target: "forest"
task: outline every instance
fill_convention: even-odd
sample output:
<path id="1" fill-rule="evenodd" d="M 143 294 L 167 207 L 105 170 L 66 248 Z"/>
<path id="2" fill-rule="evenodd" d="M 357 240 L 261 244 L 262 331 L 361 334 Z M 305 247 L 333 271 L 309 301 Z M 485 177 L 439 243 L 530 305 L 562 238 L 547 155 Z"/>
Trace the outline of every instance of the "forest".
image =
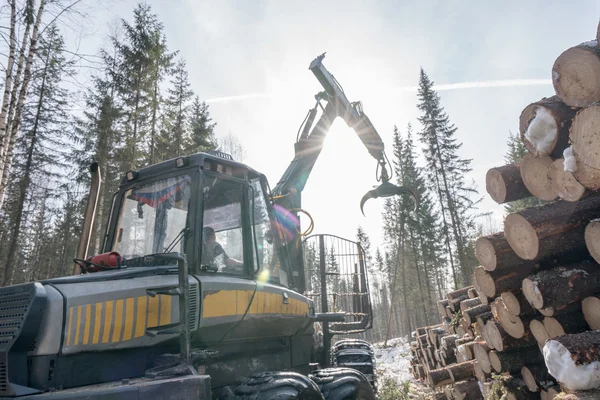
<path id="1" fill-rule="evenodd" d="M 239 160 L 243 150 L 234 136 L 218 140 L 216 123 L 211 118 L 209 107 L 191 87 L 185 60 L 169 44 L 160 19 L 147 4 L 139 3 L 106 38 L 106 46 L 98 50 L 89 79 L 75 86 L 83 56 L 67 49 L 59 22 L 73 11 L 73 4 L 56 0 L 12 0 L 1 10 L 9 25 L 4 27 L 2 102 L 0 113 L 0 241 L 1 285 L 5 285 L 69 274 L 78 243 L 89 184 L 88 166 L 95 160 L 101 167 L 103 182 L 89 253 L 99 252 L 113 196 L 123 172 L 181 155 L 216 149 L 231 153 Z M 418 326 L 425 326 L 434 321 L 436 302 L 444 293 L 467 284 L 477 263 L 474 253 L 474 240 L 485 231 L 477 206 L 481 199 L 477 188 L 466 177 L 471 170 L 471 160 L 461 157 L 461 144 L 456 138 L 457 130 L 444 110 L 440 96 L 433 89 L 434 81 L 422 69 L 419 78 L 418 102 L 419 118 L 404 129 L 393 128 L 392 161 L 396 183 L 415 188 L 420 196 L 420 205 L 414 213 L 411 198 L 386 199 L 383 213 L 383 248 L 374 248 L 360 226 L 355 238 L 366 251 L 375 325 L 365 336 L 376 341 L 408 334 Z M 526 150 L 517 137 L 510 134 L 506 154 L 507 163 L 519 160 Z M 508 206 L 512 210 L 531 205 L 514 202 Z"/>

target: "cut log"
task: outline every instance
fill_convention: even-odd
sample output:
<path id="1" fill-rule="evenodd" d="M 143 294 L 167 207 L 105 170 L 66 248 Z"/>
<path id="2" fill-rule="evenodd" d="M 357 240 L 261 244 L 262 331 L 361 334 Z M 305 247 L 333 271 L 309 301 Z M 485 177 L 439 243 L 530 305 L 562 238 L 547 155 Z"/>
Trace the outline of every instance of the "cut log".
<path id="1" fill-rule="evenodd" d="M 577 160 L 588 166 L 600 170 L 600 105 L 594 105 L 578 111 L 573 121 L 570 132 L 570 137 L 573 150 Z"/>
<path id="2" fill-rule="evenodd" d="M 539 345 L 543 346 L 546 342 L 550 338 L 542 321 L 536 319 L 530 320 L 529 328 L 536 340 Z"/>
<path id="3" fill-rule="evenodd" d="M 502 352 L 498 352 L 493 350 L 489 352 L 488 356 L 489 356 L 491 366 L 496 373 L 505 372 L 514 373 L 520 371 L 523 366 L 526 365 L 539 363 L 544 361 L 538 346 L 534 345 L 526 348 L 517 349 L 512 351 Z"/>
<path id="4" fill-rule="evenodd" d="M 423 349 L 427 348 L 428 345 L 427 340 L 427 334 L 423 334 L 419 336 L 418 335 L 417 340 L 421 349 Z"/>
<path id="5" fill-rule="evenodd" d="M 570 48 L 564 51 L 555 61 L 552 70 L 552 79 L 555 92 L 562 101 L 569 106 L 578 107 L 584 107 L 600 100 L 600 49 L 597 45 L 597 41 L 591 41 Z"/>
<path id="6" fill-rule="evenodd" d="M 479 382 L 484 383 L 491 377 L 491 373 L 488 373 L 484 372 L 478 362 L 479 361 L 475 361 L 474 368 L 474 374 L 477 378 Z M 488 398 L 487 395 L 486 398 Z"/>
<path id="7" fill-rule="evenodd" d="M 543 315 L 549 317 L 576 312 L 581 310 L 581 302 L 578 301 L 576 302 L 565 305 L 563 305 L 556 307 L 549 307 L 537 310 Z"/>
<path id="8" fill-rule="evenodd" d="M 455 343 L 458 338 L 459 340 L 459 335 L 445 335 L 447 336 L 443 336 L 440 340 L 441 346 L 444 349 L 448 350 L 456 348 Z"/>
<path id="9" fill-rule="evenodd" d="M 440 327 L 436 327 L 428 330 L 428 335 L 430 343 L 435 347 L 439 347 L 440 342 L 438 341 L 442 338 L 441 337 L 446 335 L 447 334 L 444 328 Z"/>
<path id="10" fill-rule="evenodd" d="M 475 241 L 475 253 L 478 260 L 483 268 L 489 271 L 499 271 L 511 269 L 512 270 L 516 269 L 523 264 L 531 264 L 531 261 L 524 260 L 515 253 L 504 236 L 504 232 L 499 232 L 492 235 L 480 237 Z"/>
<path id="11" fill-rule="evenodd" d="M 576 161 L 576 169 L 573 173 L 574 178 L 582 185 L 587 189 L 594 191 L 600 189 L 600 169 L 594 168 L 590 166 L 579 160 L 577 155 L 575 155 Z"/>
<path id="12" fill-rule="evenodd" d="M 501 298 L 508 312 L 514 315 L 529 315 L 534 313 L 534 309 L 520 290 L 516 292 L 505 292 L 501 294 Z"/>
<path id="13" fill-rule="evenodd" d="M 448 306 L 453 312 L 457 312 L 460 310 L 460 306 L 461 302 L 462 302 L 469 299 L 467 294 L 465 294 L 461 296 L 460 297 L 449 300 L 449 302 Z"/>
<path id="14" fill-rule="evenodd" d="M 419 336 L 426 334 L 428 329 L 429 330 L 435 328 L 441 327 L 441 324 L 437 324 L 435 325 L 424 327 L 420 327 L 416 329 L 418 337 Z"/>
<path id="15" fill-rule="evenodd" d="M 442 368 L 438 369 L 432 370 L 428 372 L 428 379 L 429 383 L 432 388 L 438 388 L 452 383 L 452 381 L 448 368 Z"/>
<path id="16" fill-rule="evenodd" d="M 487 312 L 477 315 L 476 320 L 476 325 L 479 331 L 482 332 L 485 325 L 490 319 L 493 319 L 493 315 L 490 310 L 490 312 Z"/>
<path id="17" fill-rule="evenodd" d="M 562 102 L 558 96 L 552 96 L 531 104 L 524 108 L 520 116 L 519 123 L 519 128 L 522 141 L 530 153 L 539 156 L 549 156 L 554 159 L 561 157 L 564 150 L 568 145 L 569 137 L 569 130 L 571 123 L 576 111 Z"/>
<path id="18" fill-rule="evenodd" d="M 476 289 L 473 287 L 471 288 L 470 288 L 468 292 L 468 296 L 470 299 L 477 298 L 478 298 L 478 294 Z"/>
<path id="19" fill-rule="evenodd" d="M 570 253 L 585 252 L 585 243 L 584 236 L 585 228 L 591 220 L 600 217 L 600 194 L 593 194 L 577 202 L 556 201 L 539 207 L 533 207 L 508 215 L 504 222 L 504 233 L 508 242 L 512 248 L 521 258 L 529 260 L 541 260 L 546 258 L 564 256 Z"/>
<path id="20" fill-rule="evenodd" d="M 556 383 L 553 378 L 549 373 L 542 359 L 541 363 L 531 364 L 522 367 L 521 374 L 530 392 L 538 392 L 541 388 L 550 386 Z"/>
<path id="21" fill-rule="evenodd" d="M 519 166 L 518 164 L 511 164 L 494 168 L 487 171 L 486 178 L 486 189 L 491 198 L 498 204 L 502 204 L 529 197 L 531 196 L 531 194 L 524 185 Z"/>
<path id="22" fill-rule="evenodd" d="M 468 298 L 468 293 L 469 289 L 473 288 L 473 286 L 468 286 L 457 290 L 447 293 L 447 299 L 450 300 L 461 298 L 463 299 Z"/>
<path id="23" fill-rule="evenodd" d="M 550 340 L 545 345 L 543 350 L 546 363 L 550 374 L 564 386 L 570 390 L 587 390 L 600 387 L 600 331 L 596 330 L 576 334 L 560 336 Z"/>
<path id="24" fill-rule="evenodd" d="M 589 327 L 582 312 L 576 312 L 574 313 L 558 315 L 555 317 L 545 317 L 543 321 L 544 325 L 549 336 L 549 338 L 553 338 L 567 334 L 580 333 L 589 330 Z"/>
<path id="25" fill-rule="evenodd" d="M 470 298 L 466 300 L 463 300 L 460 304 L 460 309 L 463 314 L 466 309 L 467 309 L 481 305 L 481 302 L 479 298 Z"/>
<path id="26" fill-rule="evenodd" d="M 477 341 L 473 346 L 473 353 L 475 359 L 478 363 L 483 372 L 487 374 L 491 373 L 491 366 L 489 356 L 490 349 L 487 343 L 483 341 Z"/>
<path id="27" fill-rule="evenodd" d="M 520 374 L 516 375 L 503 377 L 500 379 L 496 379 L 492 388 L 491 399 L 514 400 L 539 400 L 540 398 L 539 394 L 537 393 L 530 392 Z"/>
<path id="28" fill-rule="evenodd" d="M 528 153 L 522 158 L 520 165 L 520 170 L 524 185 L 525 185 L 530 193 L 541 200 L 548 201 L 555 200 L 557 196 L 552 189 L 548 176 L 548 172 L 553 160 L 551 157 L 547 156 L 537 157 L 530 153 Z"/>
<path id="29" fill-rule="evenodd" d="M 519 348 L 528 347 L 537 343 L 536 340 L 529 330 L 525 330 L 524 334 L 522 338 L 515 338 L 508 334 L 500 324 L 494 320 L 489 320 L 484 329 L 486 340 L 489 346 L 499 351 L 507 351 Z"/>
<path id="30" fill-rule="evenodd" d="M 533 317 L 532 315 L 528 316 L 522 316 L 514 315 L 508 312 L 501 299 L 499 298 L 496 302 L 496 313 L 495 318 L 500 324 L 508 334 L 514 338 L 519 339 L 523 337 L 527 329 L 526 328 L 529 324 Z"/>
<path id="31" fill-rule="evenodd" d="M 453 388 L 453 398 L 456 400 L 484 400 L 477 380 L 475 379 L 465 381 L 456 383 Z"/>
<path id="32" fill-rule="evenodd" d="M 475 273 L 475 278 L 481 290 L 487 297 L 492 298 L 498 296 L 502 293 L 508 291 L 515 291 L 521 288 L 523 279 L 537 271 L 533 264 L 529 264 L 526 266 L 524 265 L 516 270 L 506 271 L 488 271 L 483 268 L 476 268 Z"/>
<path id="33" fill-rule="evenodd" d="M 490 305 L 486 305 L 480 304 L 481 305 L 464 310 L 463 315 L 463 317 L 468 325 L 470 325 L 475 322 L 475 318 L 479 315 L 490 311 L 491 310 Z"/>
<path id="34" fill-rule="evenodd" d="M 600 220 L 591 220 L 587 225 L 585 229 L 585 240 L 586 246 L 589 252 L 596 262 L 600 263 Z"/>
<path id="35" fill-rule="evenodd" d="M 572 172 L 565 171 L 564 166 L 564 159 L 561 158 L 554 161 L 551 166 L 548 173 L 552 189 L 556 194 L 557 196 L 566 201 L 572 202 L 580 200 L 586 193 L 586 189 L 582 184 L 577 181 Z"/>
<path id="36" fill-rule="evenodd" d="M 593 262 L 586 261 L 566 267 L 559 267 L 551 270 L 539 272 L 523 280 L 523 292 L 529 302 L 534 308 L 539 309 L 550 307 L 557 308 L 583 299 L 597 292 L 600 285 L 600 266 Z"/>
<path id="37" fill-rule="evenodd" d="M 589 326 L 592 330 L 600 330 L 600 298 L 595 296 L 591 296 L 586 298 L 582 302 L 582 310 L 586 321 Z"/>
<path id="38" fill-rule="evenodd" d="M 556 385 L 549 387 L 546 391 L 548 398 L 548 400 L 550 400 L 554 399 L 561 393 L 561 389 L 560 386 Z"/>
<path id="39" fill-rule="evenodd" d="M 461 363 L 452 365 L 448 367 L 450 376 L 451 376 L 453 382 L 458 382 L 466 380 L 471 378 L 475 376 L 474 373 L 474 361 L 468 361 Z"/>
<path id="40" fill-rule="evenodd" d="M 475 359 L 474 352 L 474 346 L 478 342 L 474 340 L 474 341 L 466 343 L 460 346 L 461 349 L 459 350 L 463 356 L 464 361 L 474 360 Z"/>
<path id="41" fill-rule="evenodd" d="M 447 316 L 446 313 L 446 308 L 448 305 L 448 299 L 444 299 L 437 302 L 438 311 L 441 317 L 443 318 Z"/>

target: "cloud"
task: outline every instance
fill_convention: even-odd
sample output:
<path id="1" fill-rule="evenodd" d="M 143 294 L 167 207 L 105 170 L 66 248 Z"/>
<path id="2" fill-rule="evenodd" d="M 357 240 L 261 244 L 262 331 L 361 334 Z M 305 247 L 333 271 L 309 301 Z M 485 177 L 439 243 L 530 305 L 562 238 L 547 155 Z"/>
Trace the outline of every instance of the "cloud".
<path id="1" fill-rule="evenodd" d="M 473 82 L 464 82 L 448 84 L 434 85 L 432 90 L 440 91 L 444 91 L 468 89 L 487 88 L 509 87 L 532 86 L 539 86 L 552 85 L 551 79 L 508 79 L 504 80 L 497 80 Z M 265 99 L 279 97 L 279 93 L 253 93 L 251 94 L 236 95 L 230 96 L 218 97 L 206 100 L 207 103 L 225 103 L 248 100 Z M 393 88 L 392 91 L 401 93 L 406 92 L 417 92 L 418 86 L 403 86 L 401 87 Z"/>

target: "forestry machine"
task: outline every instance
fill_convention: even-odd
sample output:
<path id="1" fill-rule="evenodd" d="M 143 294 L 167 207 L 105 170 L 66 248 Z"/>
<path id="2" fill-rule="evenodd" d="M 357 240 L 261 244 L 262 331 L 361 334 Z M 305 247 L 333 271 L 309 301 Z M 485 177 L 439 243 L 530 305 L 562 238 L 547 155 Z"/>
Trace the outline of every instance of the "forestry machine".
<path id="1" fill-rule="evenodd" d="M 114 197 L 99 255 L 87 256 L 101 179 L 97 162 L 91 165 L 92 182 L 73 275 L 0 288 L 0 399 L 269 399 L 374 399 L 373 353 L 367 342 L 345 339 L 331 348 L 330 341 L 333 334 L 352 334 L 372 328 L 372 315 L 364 256 L 359 244 L 345 240 L 343 250 L 337 250 L 337 269 L 330 268 L 328 262 L 336 236 L 309 234 L 300 230 L 301 193 L 321 150 L 327 132 L 335 118 L 342 117 L 356 132 L 378 164 L 380 186 L 366 194 L 360 203 L 361 209 L 367 199 L 413 192 L 389 183 L 383 142 L 358 103 L 350 103 L 334 77 L 323 67 L 321 54 L 309 67 L 325 90 L 316 95 L 316 106 L 310 110 L 296 141 L 294 159 L 272 192 L 264 175 L 220 152 L 202 153 L 177 158 L 126 173 Z M 306 248 L 312 238 L 314 250 L 309 261 Z M 312 127 L 320 107 L 322 115 Z"/>

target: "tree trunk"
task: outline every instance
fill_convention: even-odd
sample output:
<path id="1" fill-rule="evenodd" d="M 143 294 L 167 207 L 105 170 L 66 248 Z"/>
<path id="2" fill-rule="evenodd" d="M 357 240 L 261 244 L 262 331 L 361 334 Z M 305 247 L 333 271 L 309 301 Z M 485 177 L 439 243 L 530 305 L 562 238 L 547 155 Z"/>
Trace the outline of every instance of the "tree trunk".
<path id="1" fill-rule="evenodd" d="M 489 320 L 484 329 L 485 339 L 489 346 L 501 352 L 530 346 L 537 343 L 537 341 L 529 330 L 525 330 L 523 337 L 518 339 L 509 335 L 500 324 L 493 320 Z"/>
<path id="2" fill-rule="evenodd" d="M 535 364 L 530 364 L 522 367 L 521 374 L 530 392 L 539 392 L 541 387 L 546 387 L 552 383 L 556 383 L 552 377 L 549 373 L 542 359 L 539 363 Z"/>
<path id="3" fill-rule="evenodd" d="M 508 242 L 514 251 L 522 258 L 528 260 L 540 260 L 585 251 L 585 241 L 584 236 L 585 228 L 591 219 L 600 217 L 600 193 L 585 198 L 578 202 L 557 201 L 538 207 L 533 207 L 508 215 L 504 222 L 504 233 Z"/>
<path id="4" fill-rule="evenodd" d="M 489 271 L 499 271 L 516 269 L 522 265 L 528 265 L 533 263 L 524 260 L 516 254 L 514 250 L 510 246 L 503 232 L 499 232 L 491 235 L 479 237 L 475 243 L 475 254 L 482 267 Z"/>
<path id="5" fill-rule="evenodd" d="M 461 296 L 461 297 L 450 300 L 448 306 L 449 307 L 451 311 L 456 312 L 460 310 L 460 305 L 463 301 L 468 300 L 468 298 L 467 294 L 465 294 Z"/>
<path id="6" fill-rule="evenodd" d="M 554 161 L 551 165 L 548 174 L 552 189 L 558 197 L 566 201 L 574 202 L 579 200 L 586 195 L 586 188 L 576 180 L 572 172 L 565 171 L 564 166 L 564 159 L 560 158 Z"/>
<path id="7" fill-rule="evenodd" d="M 498 204 L 502 204 L 526 198 L 531 196 L 531 194 L 527 189 L 523 182 L 521 175 L 519 164 L 511 164 L 500 167 L 492 168 L 486 173 L 486 190 L 492 199 Z"/>
<path id="8" fill-rule="evenodd" d="M 8 2 L 10 3 L 11 15 L 10 19 L 9 48 L 8 62 L 7 62 L 4 86 L 4 91 L 0 114 L 0 164 L 2 164 L 2 156 L 4 153 L 4 144 L 7 131 L 7 120 L 10 96 L 10 94 L 13 89 L 13 81 L 12 79 L 13 67 L 15 59 L 16 39 L 15 40 L 16 32 L 16 0 L 13 0 Z"/>
<path id="9" fill-rule="evenodd" d="M 432 388 L 437 388 L 448 385 L 452 384 L 453 382 L 448 368 L 442 368 L 429 371 L 428 378 L 429 383 Z"/>
<path id="10" fill-rule="evenodd" d="M 522 158 L 520 165 L 520 171 L 524 184 L 532 195 L 544 201 L 550 201 L 556 199 L 557 196 L 552 189 L 548 176 L 548 172 L 553 161 L 551 157 L 547 156 L 537 157 L 530 153 L 528 153 Z"/>
<path id="11" fill-rule="evenodd" d="M 460 309 L 463 314 L 465 310 L 476 306 L 481 305 L 481 300 L 478 298 L 468 298 L 470 299 L 463 300 L 460 304 Z"/>
<path id="12" fill-rule="evenodd" d="M 589 364 L 596 363 L 600 363 L 600 331 L 596 330 L 575 334 L 560 336 L 548 341 L 544 347 L 544 353 L 546 364 L 551 375 L 565 387 L 571 390 L 588 390 L 594 388 L 600 387 L 600 374 L 598 374 L 597 368 Z"/>
<path id="13" fill-rule="evenodd" d="M 489 352 L 489 357 L 491 366 L 496 373 L 506 372 L 513 373 L 520 371 L 523 366 L 542 362 L 544 361 L 543 356 L 537 345 L 518 349 L 512 351 L 498 352 L 493 350 Z"/>
<path id="14" fill-rule="evenodd" d="M 6 152 L 6 156 L 4 160 L 2 174 L 2 178 L 0 186 L 0 209 L 3 207 L 6 190 L 9 179 L 17 133 L 19 131 L 23 109 L 28 88 L 31 77 L 31 67 L 33 63 L 33 59 L 37 51 L 38 32 L 42 17 L 46 0 L 41 0 L 33 28 L 32 35 L 29 47 L 28 57 L 25 66 L 23 81 L 21 86 L 18 100 L 15 111 L 15 116 L 11 126 L 10 141 Z"/>
<path id="15" fill-rule="evenodd" d="M 519 123 L 520 136 L 523 143 L 529 152 L 537 156 L 549 156 L 553 159 L 561 157 L 564 150 L 568 147 L 569 137 L 569 129 L 573 118 L 577 110 L 570 107 L 563 103 L 558 96 L 553 96 L 533 103 L 524 108 L 520 116 Z"/>
<path id="16" fill-rule="evenodd" d="M 473 378 L 474 376 L 474 361 L 467 361 L 462 363 L 452 365 L 448 367 L 450 376 L 453 382 L 458 382 Z"/>
<path id="17" fill-rule="evenodd" d="M 542 271 L 523 280 L 523 293 L 534 308 L 538 309 L 563 306 L 583 299 L 588 296 L 596 293 L 600 284 L 600 265 L 586 261 L 566 267 L 560 267 L 546 271 Z"/>
<path id="18" fill-rule="evenodd" d="M 476 317 L 482 314 L 490 311 L 490 305 L 484 305 L 480 304 L 480 305 L 467 309 L 463 311 L 463 317 L 466 321 L 468 325 L 470 325 L 475 322 Z"/>
<path id="19" fill-rule="evenodd" d="M 461 382 L 458 382 L 453 388 L 453 396 L 454 400 L 483 400 L 483 397 L 479 387 L 478 381 L 476 379 L 473 379 Z"/>
<path id="20" fill-rule="evenodd" d="M 593 41 L 572 47 L 563 52 L 556 60 L 552 69 L 552 75 L 553 85 L 556 93 L 561 100 L 568 105 L 574 107 L 584 107 L 596 102 L 600 101 L 600 48 Z"/>
<path id="21" fill-rule="evenodd" d="M 586 321 L 589 326 L 591 330 L 600 330 L 600 298 L 597 296 L 591 296 L 586 298 L 582 302 L 582 310 Z"/>
<path id="22" fill-rule="evenodd" d="M 590 329 L 582 312 L 581 311 L 568 314 L 562 314 L 555 317 L 545 317 L 543 321 L 544 325 L 549 336 L 549 338 L 553 338 L 567 334 L 581 333 Z"/>
<path id="23" fill-rule="evenodd" d="M 504 292 L 517 290 L 521 287 L 523 279 L 531 274 L 536 272 L 535 266 L 531 264 L 527 264 L 520 268 L 509 272 L 505 271 L 498 272 L 494 271 L 490 272 L 482 268 L 477 268 L 475 276 L 478 284 L 481 289 L 481 292 L 490 298 L 494 298 Z"/>

